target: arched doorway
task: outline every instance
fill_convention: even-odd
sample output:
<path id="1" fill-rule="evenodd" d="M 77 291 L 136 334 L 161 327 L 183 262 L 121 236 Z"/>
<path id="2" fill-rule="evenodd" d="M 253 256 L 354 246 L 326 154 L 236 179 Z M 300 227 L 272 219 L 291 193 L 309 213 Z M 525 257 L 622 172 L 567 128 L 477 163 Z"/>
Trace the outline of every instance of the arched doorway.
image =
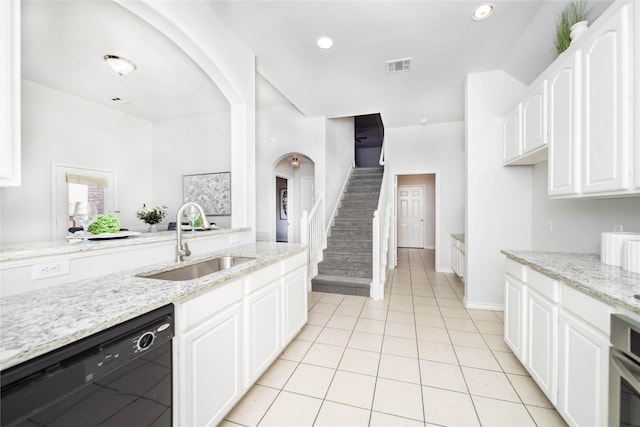
<path id="1" fill-rule="evenodd" d="M 296 153 L 287 153 L 279 158 L 274 167 L 272 200 L 273 226 L 272 241 L 296 243 L 300 242 L 300 221 L 303 211 L 309 212 L 313 207 L 316 201 L 315 184 L 315 165 L 312 159 L 302 154 Z"/>

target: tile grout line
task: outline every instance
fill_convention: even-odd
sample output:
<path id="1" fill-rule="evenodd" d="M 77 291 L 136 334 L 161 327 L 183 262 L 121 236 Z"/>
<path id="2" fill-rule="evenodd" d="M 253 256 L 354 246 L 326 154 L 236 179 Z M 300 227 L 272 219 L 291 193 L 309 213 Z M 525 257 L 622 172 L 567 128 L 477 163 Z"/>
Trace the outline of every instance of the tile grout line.
<path id="1" fill-rule="evenodd" d="M 374 420 L 374 412 L 416 421 L 416 419 L 386 411 L 375 410 L 375 400 L 378 389 L 378 380 L 382 379 L 415 385 L 415 383 L 395 378 L 384 378 L 380 376 L 381 372 L 383 354 L 413 358 L 405 355 L 383 352 L 385 342 L 391 337 L 404 338 L 413 330 L 415 351 L 417 355 L 417 370 L 422 411 L 422 424 L 428 423 L 425 402 L 425 387 L 445 390 L 466 395 L 471 404 L 476 421 L 482 426 L 477 398 L 517 405 L 525 408 L 521 416 L 526 417 L 535 424 L 539 425 L 531 409 L 536 408 L 547 410 L 554 410 L 546 405 L 534 404 L 525 404 L 522 392 L 528 395 L 528 389 L 524 387 L 519 392 L 512 380 L 518 377 L 531 377 L 524 372 L 520 372 L 507 356 L 512 353 L 506 349 L 501 349 L 498 341 L 493 338 L 501 335 L 493 333 L 497 328 L 491 324 L 504 325 L 504 318 L 494 311 L 486 311 L 493 314 L 492 320 L 488 320 L 486 315 L 473 316 L 464 306 L 461 300 L 461 295 L 455 291 L 460 284 L 451 283 L 454 277 L 441 273 L 434 272 L 430 274 L 426 259 L 428 252 L 424 250 L 419 251 L 417 256 L 412 256 L 408 250 L 399 254 L 398 267 L 393 270 L 388 280 L 389 285 L 385 289 L 386 304 L 378 305 L 367 305 L 372 299 L 368 298 L 359 306 L 358 314 L 354 316 L 349 311 L 347 298 L 343 296 L 339 303 L 333 302 L 336 297 L 331 297 L 332 301 L 327 303 L 336 305 L 311 342 L 309 346 L 295 363 L 295 367 L 285 380 L 275 396 L 257 423 L 260 424 L 271 410 L 275 402 L 285 389 L 286 385 L 298 370 L 314 345 L 319 344 L 342 348 L 342 352 L 323 396 L 317 399 L 321 401 L 311 425 L 317 424 L 326 402 L 356 408 L 362 411 L 363 407 L 328 399 L 329 392 L 336 379 L 338 371 L 356 331 L 357 324 L 361 320 L 375 321 L 380 320 L 375 311 L 371 315 L 372 319 L 361 317 L 366 310 L 384 310 L 383 326 L 380 345 L 377 357 L 378 364 L 374 374 L 365 374 L 354 371 L 343 371 L 375 378 L 371 394 L 371 401 L 368 410 L 368 422 L 369 426 Z M 502 374 L 517 397 L 517 401 L 471 393 L 468 380 L 462 371 L 463 366 L 457 350 L 458 346 L 483 352 L 478 354 L 483 358 L 488 355 L 495 364 L 495 369 L 484 367 L 485 363 L 478 363 L 478 367 L 470 366 L 464 366 L 470 369 Z M 440 318 L 443 328 L 425 325 L 427 328 L 444 329 L 451 348 L 453 357 L 450 362 L 445 362 L 427 359 L 420 359 L 422 354 L 418 345 L 419 341 L 416 307 L 418 296 L 433 299 L 438 315 L 427 312 L 421 314 Z M 444 383 L 437 387 L 423 384 L 421 360 L 457 366 L 460 371 L 466 388 L 466 392 L 460 392 Z M 318 342 L 319 337 L 329 329 L 336 329 L 349 332 L 344 346 L 337 346 Z M 461 344 L 455 345 L 451 336 L 454 331 L 481 335 L 478 344 L 482 343 L 486 349 Z M 464 322 L 459 323 L 453 322 L 445 323 L 445 318 L 458 319 L 458 318 L 443 315 L 442 308 L 449 308 L 454 309 L 458 307 L 447 307 L 447 300 L 452 300 L 461 305 L 465 315 Z M 355 317 L 355 323 L 350 329 L 334 328 L 328 324 L 338 313 L 342 306 L 347 314 L 340 314 L 340 316 Z M 310 300 L 308 310 L 309 312 L 327 296 L 332 294 L 323 293 L 322 296 Z M 407 318 L 407 307 L 406 302 L 410 297 L 412 323 L 404 322 Z M 393 323 L 398 323 L 390 331 L 393 335 L 387 335 L 387 328 Z M 290 393 L 306 397 L 315 397 L 303 393 L 287 391 Z M 465 331 L 466 326 L 472 326 L 476 331 Z M 376 333 L 357 331 L 362 334 L 379 335 Z M 224 419 L 234 425 L 244 425 L 237 422 Z M 366 349 L 352 348 L 361 351 L 370 351 L 368 344 Z M 422 288 L 429 291 L 426 295 L 422 295 Z M 397 322 L 392 322 L 392 311 L 397 312 L 393 318 Z M 327 366 L 310 364 L 309 365 L 327 368 Z M 426 339 L 426 343 L 439 343 Z M 505 353 L 499 358 L 495 355 L 499 353 Z M 482 332 L 479 324 L 486 332 Z M 403 374 L 397 378 L 405 378 Z M 489 403 L 481 403 L 482 407 Z M 537 402 L 537 397 L 531 400 Z M 541 411 L 536 411 L 539 417 Z M 347 334 L 340 334 L 341 338 Z M 503 396 L 502 392 L 497 394 Z M 419 291 L 420 295 L 415 293 Z M 420 268 L 416 267 L 421 264 Z"/>

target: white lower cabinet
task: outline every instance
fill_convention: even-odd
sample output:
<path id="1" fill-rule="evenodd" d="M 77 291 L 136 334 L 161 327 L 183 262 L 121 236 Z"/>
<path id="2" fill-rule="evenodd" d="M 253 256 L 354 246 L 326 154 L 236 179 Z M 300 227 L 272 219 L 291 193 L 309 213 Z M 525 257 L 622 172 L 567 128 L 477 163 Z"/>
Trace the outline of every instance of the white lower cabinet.
<path id="1" fill-rule="evenodd" d="M 509 276 L 505 276 L 505 309 L 504 338 L 506 343 L 511 349 L 516 357 L 524 364 L 526 363 L 526 332 L 524 328 L 526 317 L 526 286 L 518 280 Z"/>
<path id="2" fill-rule="evenodd" d="M 557 404 L 557 380 L 558 310 L 556 305 L 534 291 L 528 289 L 527 298 L 527 355 L 525 365 L 528 369 L 532 377 L 538 384 L 552 404 Z"/>
<path id="3" fill-rule="evenodd" d="M 454 273 L 462 279 L 465 275 L 465 243 L 455 238 L 451 238 L 451 267 Z"/>
<path id="4" fill-rule="evenodd" d="M 277 356 L 281 349 L 281 322 L 282 312 L 280 304 L 280 282 L 276 281 L 246 297 L 245 305 L 246 335 L 246 380 L 247 386 L 255 382 Z"/>
<path id="5" fill-rule="evenodd" d="M 609 345 L 610 315 L 616 311 L 613 307 L 574 288 L 544 275 L 528 267 L 508 259 L 506 267 L 505 286 L 505 341 L 567 423 L 572 426 L 607 426 L 608 407 Z"/>
<path id="6" fill-rule="evenodd" d="M 584 322 L 568 313 L 561 312 L 559 322 L 560 327 L 559 372 L 559 395 L 557 409 L 570 426 L 606 426 L 608 421 L 608 400 L 606 391 L 609 386 L 608 381 L 609 359 L 609 338 Z"/>
<path id="7" fill-rule="evenodd" d="M 308 318 L 307 303 L 307 277 L 306 266 L 286 276 L 283 281 L 283 289 L 282 293 L 283 299 L 284 317 L 283 321 L 284 333 L 284 339 L 287 343 L 294 338 L 300 330 L 307 322 Z"/>
<path id="8" fill-rule="evenodd" d="M 460 278 L 464 278 L 465 276 L 465 253 L 462 249 L 458 248 L 457 261 L 457 266 L 456 273 Z"/>
<path id="9" fill-rule="evenodd" d="M 241 277 L 215 286 L 212 290 L 176 305 L 176 330 L 174 352 L 174 425 L 189 427 L 216 426 L 272 363 L 307 322 L 307 253 L 302 252 Z"/>
<path id="10" fill-rule="evenodd" d="M 180 395 L 173 397 L 179 400 L 180 426 L 212 426 L 217 424 L 221 417 L 229 411 L 238 400 L 242 392 L 242 379 L 241 327 L 242 311 L 241 304 L 237 303 L 184 334 L 179 340 L 179 369 Z"/>

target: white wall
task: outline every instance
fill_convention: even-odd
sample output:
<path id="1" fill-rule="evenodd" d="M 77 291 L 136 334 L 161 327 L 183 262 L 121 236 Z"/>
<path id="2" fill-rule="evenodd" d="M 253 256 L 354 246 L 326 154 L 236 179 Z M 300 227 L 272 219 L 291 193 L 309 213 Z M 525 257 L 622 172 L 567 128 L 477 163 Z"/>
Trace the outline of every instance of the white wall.
<path id="1" fill-rule="evenodd" d="M 132 2 L 116 0 L 121 5 L 148 22 L 168 37 L 192 58 L 214 82 L 230 103 L 230 123 L 232 214 L 232 227 L 251 227 L 251 234 L 255 236 L 256 208 L 255 106 L 255 55 L 225 23 L 208 3 L 195 1 L 181 2 L 144 0 Z"/>
<path id="2" fill-rule="evenodd" d="M 354 131 L 352 118 L 327 119 L 323 117 L 306 117 L 298 110 L 267 81 L 259 75 L 256 79 L 257 85 L 256 134 L 256 192 L 257 196 L 256 235 L 258 240 L 271 241 L 275 239 L 275 200 L 272 196 L 275 192 L 275 181 L 276 165 L 284 158 L 296 154 L 301 154 L 313 161 L 313 171 L 316 199 L 321 194 L 325 194 L 325 210 L 327 223 L 338 199 L 339 193 L 354 161 L 353 139 Z M 302 177 L 310 174 L 304 163 L 298 170 L 282 171 L 286 176 L 295 177 L 295 193 L 301 201 Z M 299 241 L 299 221 L 302 210 L 298 208 L 294 218 L 296 231 L 295 241 Z M 301 206 L 297 200 L 295 206 Z"/>
<path id="3" fill-rule="evenodd" d="M 533 167 L 533 204 L 532 227 L 532 249 L 542 251 L 574 252 L 589 253 L 600 253 L 600 236 L 603 231 L 613 231 L 613 225 L 623 225 L 623 231 L 640 232 L 640 200 L 636 197 L 612 199 L 549 199 L 547 195 L 547 171 L 548 163 L 545 161 Z M 547 220 L 552 221 L 552 232 L 547 231 Z"/>
<path id="4" fill-rule="evenodd" d="M 153 206 L 167 205 L 168 213 L 161 228 L 171 221 L 175 221 L 177 210 L 183 202 L 182 175 L 199 174 L 230 171 L 231 167 L 230 126 L 230 113 L 218 113 L 158 121 L 153 122 Z M 229 216 L 208 217 L 220 227 L 230 227 L 231 223 Z"/>
<path id="5" fill-rule="evenodd" d="M 454 122 L 429 125 L 392 128 L 385 128 L 386 168 L 389 176 L 387 192 L 392 201 L 396 193 L 394 186 L 396 180 L 392 176 L 431 173 L 437 173 L 440 196 L 440 204 L 436 207 L 439 213 L 439 226 L 436 232 L 436 242 L 439 246 L 436 252 L 436 271 L 451 271 L 450 263 L 449 236 L 453 233 L 464 233 L 464 122 Z M 396 241 L 396 220 L 392 226 L 393 241 Z M 394 213 L 396 210 L 397 200 L 394 200 Z"/>
<path id="6" fill-rule="evenodd" d="M 465 304 L 472 308 L 503 308 L 503 285 L 504 256 L 500 253 L 500 249 L 531 249 L 532 187 L 532 170 L 531 166 L 515 167 L 502 167 L 503 138 L 502 133 L 502 118 L 510 106 L 522 93 L 524 86 L 502 71 L 491 71 L 482 73 L 468 74 L 466 82 L 466 192 L 465 239 L 466 257 Z"/>
<path id="7" fill-rule="evenodd" d="M 328 226 L 336 206 L 339 201 L 340 192 L 349 174 L 354 163 L 354 119 L 351 117 L 347 118 L 331 119 L 326 121 L 326 171 L 323 172 L 326 178 L 324 191 L 325 195 L 325 218 Z M 320 194 L 317 190 L 316 194 Z"/>
<path id="8" fill-rule="evenodd" d="M 308 118 L 304 116 L 291 104 L 283 104 L 263 107 L 259 107 L 256 112 L 256 125 L 257 131 L 256 142 L 256 239 L 267 241 L 275 241 L 275 226 L 276 222 L 275 213 L 275 183 L 276 165 L 283 158 L 293 153 L 303 154 L 315 163 L 316 192 L 324 192 L 325 144 L 325 117 Z"/>
<path id="9" fill-rule="evenodd" d="M 152 175 L 151 164 L 152 142 L 152 126 L 151 122 L 98 105 L 26 80 L 22 80 L 22 145 L 23 183 L 21 187 L 5 187 L 0 189 L 1 205 L 1 243 L 5 244 L 51 240 L 51 164 L 56 163 L 99 169 L 116 170 L 118 183 L 118 208 L 123 226 L 136 225 L 135 210 L 146 201 L 152 202 Z"/>

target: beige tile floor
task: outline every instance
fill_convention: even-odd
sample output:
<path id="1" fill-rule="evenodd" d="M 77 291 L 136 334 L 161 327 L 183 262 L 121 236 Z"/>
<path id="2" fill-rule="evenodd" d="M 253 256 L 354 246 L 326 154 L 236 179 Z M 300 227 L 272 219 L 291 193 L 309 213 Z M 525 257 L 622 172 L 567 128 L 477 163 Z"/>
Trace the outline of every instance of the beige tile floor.
<path id="1" fill-rule="evenodd" d="M 398 266 L 387 284 L 384 301 L 374 301 L 367 298 L 310 292 L 309 297 L 309 321 L 300 333 L 222 422 L 221 426 L 423 426 L 432 425 L 455 426 L 564 426 L 563 421 L 503 341 L 503 312 L 465 309 L 462 304 L 463 284 L 455 275 L 438 273 L 434 269 L 434 254 L 432 250 L 400 249 Z"/>

